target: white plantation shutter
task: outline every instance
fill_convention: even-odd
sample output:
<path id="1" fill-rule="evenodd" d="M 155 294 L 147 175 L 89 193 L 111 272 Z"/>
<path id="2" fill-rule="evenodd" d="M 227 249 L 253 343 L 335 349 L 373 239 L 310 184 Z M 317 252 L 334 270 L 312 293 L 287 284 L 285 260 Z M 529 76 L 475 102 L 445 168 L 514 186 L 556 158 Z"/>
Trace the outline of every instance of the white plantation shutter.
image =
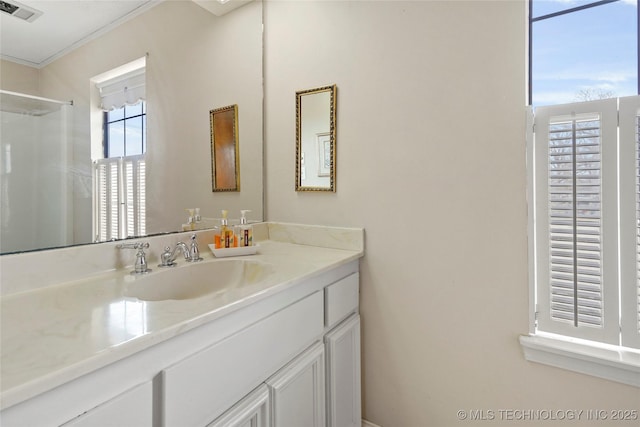
<path id="1" fill-rule="evenodd" d="M 102 241 L 137 236 L 146 234 L 146 212 L 145 208 L 146 202 L 145 162 L 144 155 L 138 155 L 121 158 L 113 158 L 101 159 L 94 162 L 94 180 L 96 188 L 95 209 L 95 228 L 96 241 Z"/>
<path id="2" fill-rule="evenodd" d="M 621 298 L 622 314 L 621 319 L 622 345 L 629 347 L 640 348 L 640 96 L 620 98 L 620 148 L 620 234 Z"/>
<path id="3" fill-rule="evenodd" d="M 119 195 L 118 186 L 119 179 L 118 174 L 118 164 L 114 161 L 99 161 L 94 162 L 95 203 L 94 216 L 95 241 L 101 241 L 119 238 L 118 212 L 118 208 L 120 204 L 118 199 Z"/>
<path id="4" fill-rule="evenodd" d="M 535 159 L 535 243 L 537 294 L 537 330 L 614 344 L 619 344 L 617 241 L 617 99 L 592 102 L 537 108 L 535 115 L 534 155 Z"/>

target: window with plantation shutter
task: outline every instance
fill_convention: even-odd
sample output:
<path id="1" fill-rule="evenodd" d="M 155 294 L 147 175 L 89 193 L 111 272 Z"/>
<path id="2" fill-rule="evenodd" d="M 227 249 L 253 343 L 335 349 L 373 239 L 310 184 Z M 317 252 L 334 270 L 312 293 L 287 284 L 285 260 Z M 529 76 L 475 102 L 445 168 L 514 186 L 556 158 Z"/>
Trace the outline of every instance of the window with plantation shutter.
<path id="1" fill-rule="evenodd" d="M 94 161 L 94 182 L 96 187 L 95 210 L 95 241 L 103 241 L 143 235 L 146 234 L 146 214 L 145 207 L 146 203 L 145 162 L 144 155 L 102 159 Z"/>
<path id="2" fill-rule="evenodd" d="M 146 200 L 145 156 L 147 145 L 146 131 L 147 125 L 146 82 L 146 56 L 101 74 L 92 79 L 99 93 L 100 104 L 93 108 L 103 110 L 102 119 L 102 158 L 94 160 L 93 167 L 94 186 L 93 227 L 95 241 L 104 241 L 146 235 Z"/>
<path id="3" fill-rule="evenodd" d="M 640 387 L 640 96 L 540 107 L 529 111 L 527 141 L 530 277 L 530 334 L 519 337 L 525 356 L 528 360 Z"/>
<path id="4" fill-rule="evenodd" d="M 535 265 L 537 330 L 611 344 L 620 344 L 617 205 L 617 99 L 536 108 L 534 121 L 535 199 Z"/>

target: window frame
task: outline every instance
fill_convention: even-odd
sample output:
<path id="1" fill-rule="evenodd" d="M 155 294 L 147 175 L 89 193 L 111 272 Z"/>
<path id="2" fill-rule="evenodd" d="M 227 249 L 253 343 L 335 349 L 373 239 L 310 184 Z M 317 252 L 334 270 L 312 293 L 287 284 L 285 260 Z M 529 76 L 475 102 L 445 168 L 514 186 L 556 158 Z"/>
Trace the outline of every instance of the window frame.
<path id="1" fill-rule="evenodd" d="M 528 40 L 527 38 L 528 48 L 527 62 L 528 69 L 527 80 L 527 105 L 532 106 L 533 96 L 533 24 L 539 21 L 577 12 L 595 7 L 601 6 L 621 1 L 622 0 L 601 0 L 575 7 L 562 10 L 549 14 L 536 17 L 533 16 L 533 2 L 537 0 L 528 0 Z M 636 46 L 637 50 L 636 55 L 637 94 L 640 94 L 640 0 L 636 0 L 637 4 L 636 10 L 637 14 L 636 36 L 637 38 Z"/>
<path id="2" fill-rule="evenodd" d="M 126 153 L 127 145 L 127 138 L 126 140 L 127 130 L 126 121 L 131 119 L 140 118 L 142 123 L 141 126 L 142 131 L 141 150 L 143 156 L 146 152 L 146 146 L 147 140 L 146 135 L 147 127 L 146 125 L 147 109 L 146 101 L 140 100 L 138 103 L 130 105 L 125 105 L 121 108 L 123 111 L 123 117 L 117 120 L 109 121 L 109 113 L 115 110 L 107 111 L 103 111 L 103 152 L 104 158 L 121 157 L 127 157 L 132 155 Z M 109 127 L 111 124 L 123 122 L 124 134 L 123 148 L 124 154 L 123 156 L 111 156 L 109 152 L 111 147 L 109 139 Z M 127 117 L 126 113 L 126 109 L 134 106 L 142 103 L 141 112 L 142 113 Z M 140 154 L 134 154 L 134 156 Z"/>

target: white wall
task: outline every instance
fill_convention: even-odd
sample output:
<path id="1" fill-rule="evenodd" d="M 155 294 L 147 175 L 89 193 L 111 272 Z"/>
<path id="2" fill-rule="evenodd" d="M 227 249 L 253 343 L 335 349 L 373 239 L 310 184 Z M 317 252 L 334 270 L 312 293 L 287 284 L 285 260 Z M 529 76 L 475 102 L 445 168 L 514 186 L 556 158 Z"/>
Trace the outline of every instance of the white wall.
<path id="1" fill-rule="evenodd" d="M 290 2 L 269 0 L 265 3 L 266 211 L 267 220 L 365 227 L 367 252 L 361 264 L 361 310 L 363 318 L 363 348 L 364 418 L 385 427 L 474 425 L 457 419 L 457 410 L 544 409 L 639 409 L 639 389 L 525 361 L 517 337 L 528 332 L 527 237 L 525 158 L 525 44 L 526 24 L 525 1 L 320 1 Z M 337 190 L 336 194 L 295 193 L 295 91 L 337 83 Z M 500 420 L 499 416 L 490 425 L 539 425 L 530 421 Z"/>

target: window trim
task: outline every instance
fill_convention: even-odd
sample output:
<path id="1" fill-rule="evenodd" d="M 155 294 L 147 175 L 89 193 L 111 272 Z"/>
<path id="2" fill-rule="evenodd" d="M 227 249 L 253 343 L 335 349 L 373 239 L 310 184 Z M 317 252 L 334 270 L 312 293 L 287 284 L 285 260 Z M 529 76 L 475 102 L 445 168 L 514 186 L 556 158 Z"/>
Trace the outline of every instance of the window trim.
<path id="1" fill-rule="evenodd" d="M 550 335 L 538 333 L 534 335 L 522 335 L 519 339 L 526 360 L 597 377 L 621 383 L 640 388 L 640 351 L 613 346 L 598 346 L 585 342 L 580 342 Z"/>

